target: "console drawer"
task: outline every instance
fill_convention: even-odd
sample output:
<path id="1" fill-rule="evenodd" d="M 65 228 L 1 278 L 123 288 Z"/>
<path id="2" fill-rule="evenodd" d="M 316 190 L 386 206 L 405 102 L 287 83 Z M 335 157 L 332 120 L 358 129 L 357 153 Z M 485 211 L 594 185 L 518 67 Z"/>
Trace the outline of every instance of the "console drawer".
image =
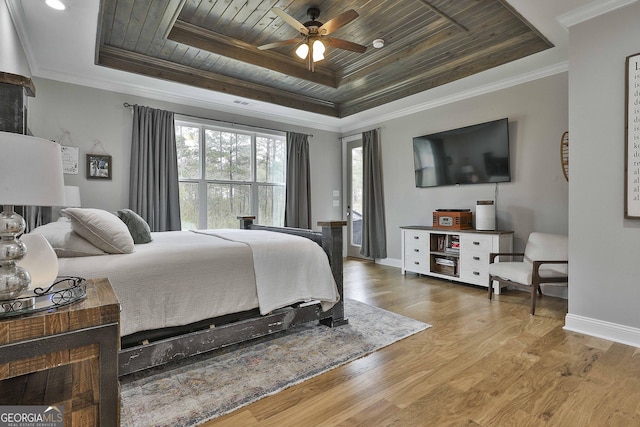
<path id="1" fill-rule="evenodd" d="M 420 253 L 421 252 L 428 254 L 429 250 L 429 240 L 430 236 L 429 233 L 417 230 L 413 230 L 405 232 L 405 241 L 404 239 L 405 250 L 407 254 L 414 252 L 414 249 L 418 249 Z"/>
<path id="2" fill-rule="evenodd" d="M 460 244 L 462 252 L 471 251 L 486 252 L 487 254 L 493 251 L 493 238 L 490 236 L 475 235 L 463 234 L 460 238 Z"/>
<path id="3" fill-rule="evenodd" d="M 464 282 L 481 286 L 487 287 L 489 278 L 488 273 L 488 267 L 481 268 L 477 268 L 469 266 L 465 266 L 460 269 L 460 277 Z"/>
<path id="4" fill-rule="evenodd" d="M 461 263 L 466 267 L 474 268 L 479 267 L 487 268 L 489 264 L 489 257 L 490 253 L 486 252 L 474 251 L 472 252 L 465 250 L 461 252 Z"/>
<path id="5" fill-rule="evenodd" d="M 408 271 L 419 273 L 427 274 L 430 272 L 429 265 L 429 257 L 426 253 L 422 255 L 417 254 L 405 253 L 404 264 L 404 269 Z"/>

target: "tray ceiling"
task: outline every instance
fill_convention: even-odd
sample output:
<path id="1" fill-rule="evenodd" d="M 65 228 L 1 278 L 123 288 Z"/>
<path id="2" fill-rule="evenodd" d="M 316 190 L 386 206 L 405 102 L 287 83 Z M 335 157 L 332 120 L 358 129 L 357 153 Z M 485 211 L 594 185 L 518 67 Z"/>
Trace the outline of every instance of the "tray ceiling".
<path id="1" fill-rule="evenodd" d="M 103 66 L 334 117 L 344 117 L 457 80 L 553 47 L 551 43 L 504 1 L 496 0 L 321 0 L 314 2 L 293 0 L 285 1 L 263 0 L 101 0 L 98 21 L 96 63 Z M 347 10 L 354 9 L 360 16 L 330 35 L 366 46 L 365 54 L 328 47 L 323 61 L 316 64 L 314 72 L 308 71 L 306 61 L 294 56 L 295 44 L 261 52 L 256 46 L 297 37 L 299 33 L 270 10 L 276 6 L 302 23 L 308 20 L 306 12 L 309 7 L 318 7 L 321 12 L 318 21 L 325 22 Z M 372 41 L 384 38 L 385 46 L 380 49 L 372 48 Z"/>

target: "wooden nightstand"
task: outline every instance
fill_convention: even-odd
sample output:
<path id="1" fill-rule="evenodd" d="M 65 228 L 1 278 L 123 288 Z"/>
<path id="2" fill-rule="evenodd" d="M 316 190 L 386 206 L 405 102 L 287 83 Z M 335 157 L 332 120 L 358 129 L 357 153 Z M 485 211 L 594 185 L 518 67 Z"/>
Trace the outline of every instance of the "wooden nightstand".
<path id="1" fill-rule="evenodd" d="M 107 279 L 87 280 L 86 297 L 81 301 L 54 309 L 0 320 L 0 405 L 55 405 L 64 407 L 64 426 L 118 426 L 120 417 L 119 408 L 118 355 L 119 345 L 119 303 Z"/>

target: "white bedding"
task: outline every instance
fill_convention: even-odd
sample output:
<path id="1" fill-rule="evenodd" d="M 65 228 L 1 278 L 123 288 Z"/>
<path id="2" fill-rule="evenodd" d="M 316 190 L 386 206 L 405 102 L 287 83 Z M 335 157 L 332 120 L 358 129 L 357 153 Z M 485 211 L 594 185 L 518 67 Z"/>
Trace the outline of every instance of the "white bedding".
<path id="1" fill-rule="evenodd" d="M 255 230 L 211 230 L 197 233 L 186 231 L 152 233 L 153 241 L 146 244 L 136 244 L 134 253 L 59 259 L 59 275 L 79 276 L 86 278 L 108 277 L 121 304 L 121 337 L 140 331 L 188 324 L 201 320 L 260 307 L 262 314 L 293 303 L 313 299 L 323 299 L 323 309 L 327 309 L 338 301 L 338 292 L 325 254 L 317 244 L 305 238 L 278 233 Z M 309 262 L 318 249 L 322 262 Z M 253 266 L 257 266 L 258 281 Z M 294 259 L 299 253 L 303 258 Z"/>
<path id="2" fill-rule="evenodd" d="M 223 238 L 232 241 L 245 243 L 251 247 L 253 256 L 253 261 L 259 305 L 261 314 L 266 314 L 278 308 L 302 301 L 317 300 L 321 301 L 323 311 L 328 310 L 340 299 L 327 257 L 322 248 L 308 239 L 293 235 L 259 230 L 252 231 L 229 229 L 223 230 L 207 230 L 198 232 Z"/>

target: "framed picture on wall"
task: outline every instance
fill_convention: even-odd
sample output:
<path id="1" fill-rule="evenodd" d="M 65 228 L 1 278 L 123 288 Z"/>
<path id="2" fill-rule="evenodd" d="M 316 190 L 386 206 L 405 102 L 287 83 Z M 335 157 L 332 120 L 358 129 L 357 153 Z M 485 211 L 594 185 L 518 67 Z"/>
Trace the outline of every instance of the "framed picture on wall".
<path id="1" fill-rule="evenodd" d="M 78 167 L 79 152 L 79 148 L 74 146 L 67 146 L 61 145 L 61 150 L 63 165 L 63 174 L 79 174 Z"/>
<path id="2" fill-rule="evenodd" d="M 86 175 L 87 179 L 101 179 L 112 180 L 112 156 L 106 155 L 87 154 L 86 169 Z"/>
<path id="3" fill-rule="evenodd" d="M 626 109 L 625 126 L 626 130 L 625 139 L 626 150 L 625 151 L 625 195 L 624 214 L 625 218 L 629 218 L 640 219 L 640 53 L 626 57 Z"/>

